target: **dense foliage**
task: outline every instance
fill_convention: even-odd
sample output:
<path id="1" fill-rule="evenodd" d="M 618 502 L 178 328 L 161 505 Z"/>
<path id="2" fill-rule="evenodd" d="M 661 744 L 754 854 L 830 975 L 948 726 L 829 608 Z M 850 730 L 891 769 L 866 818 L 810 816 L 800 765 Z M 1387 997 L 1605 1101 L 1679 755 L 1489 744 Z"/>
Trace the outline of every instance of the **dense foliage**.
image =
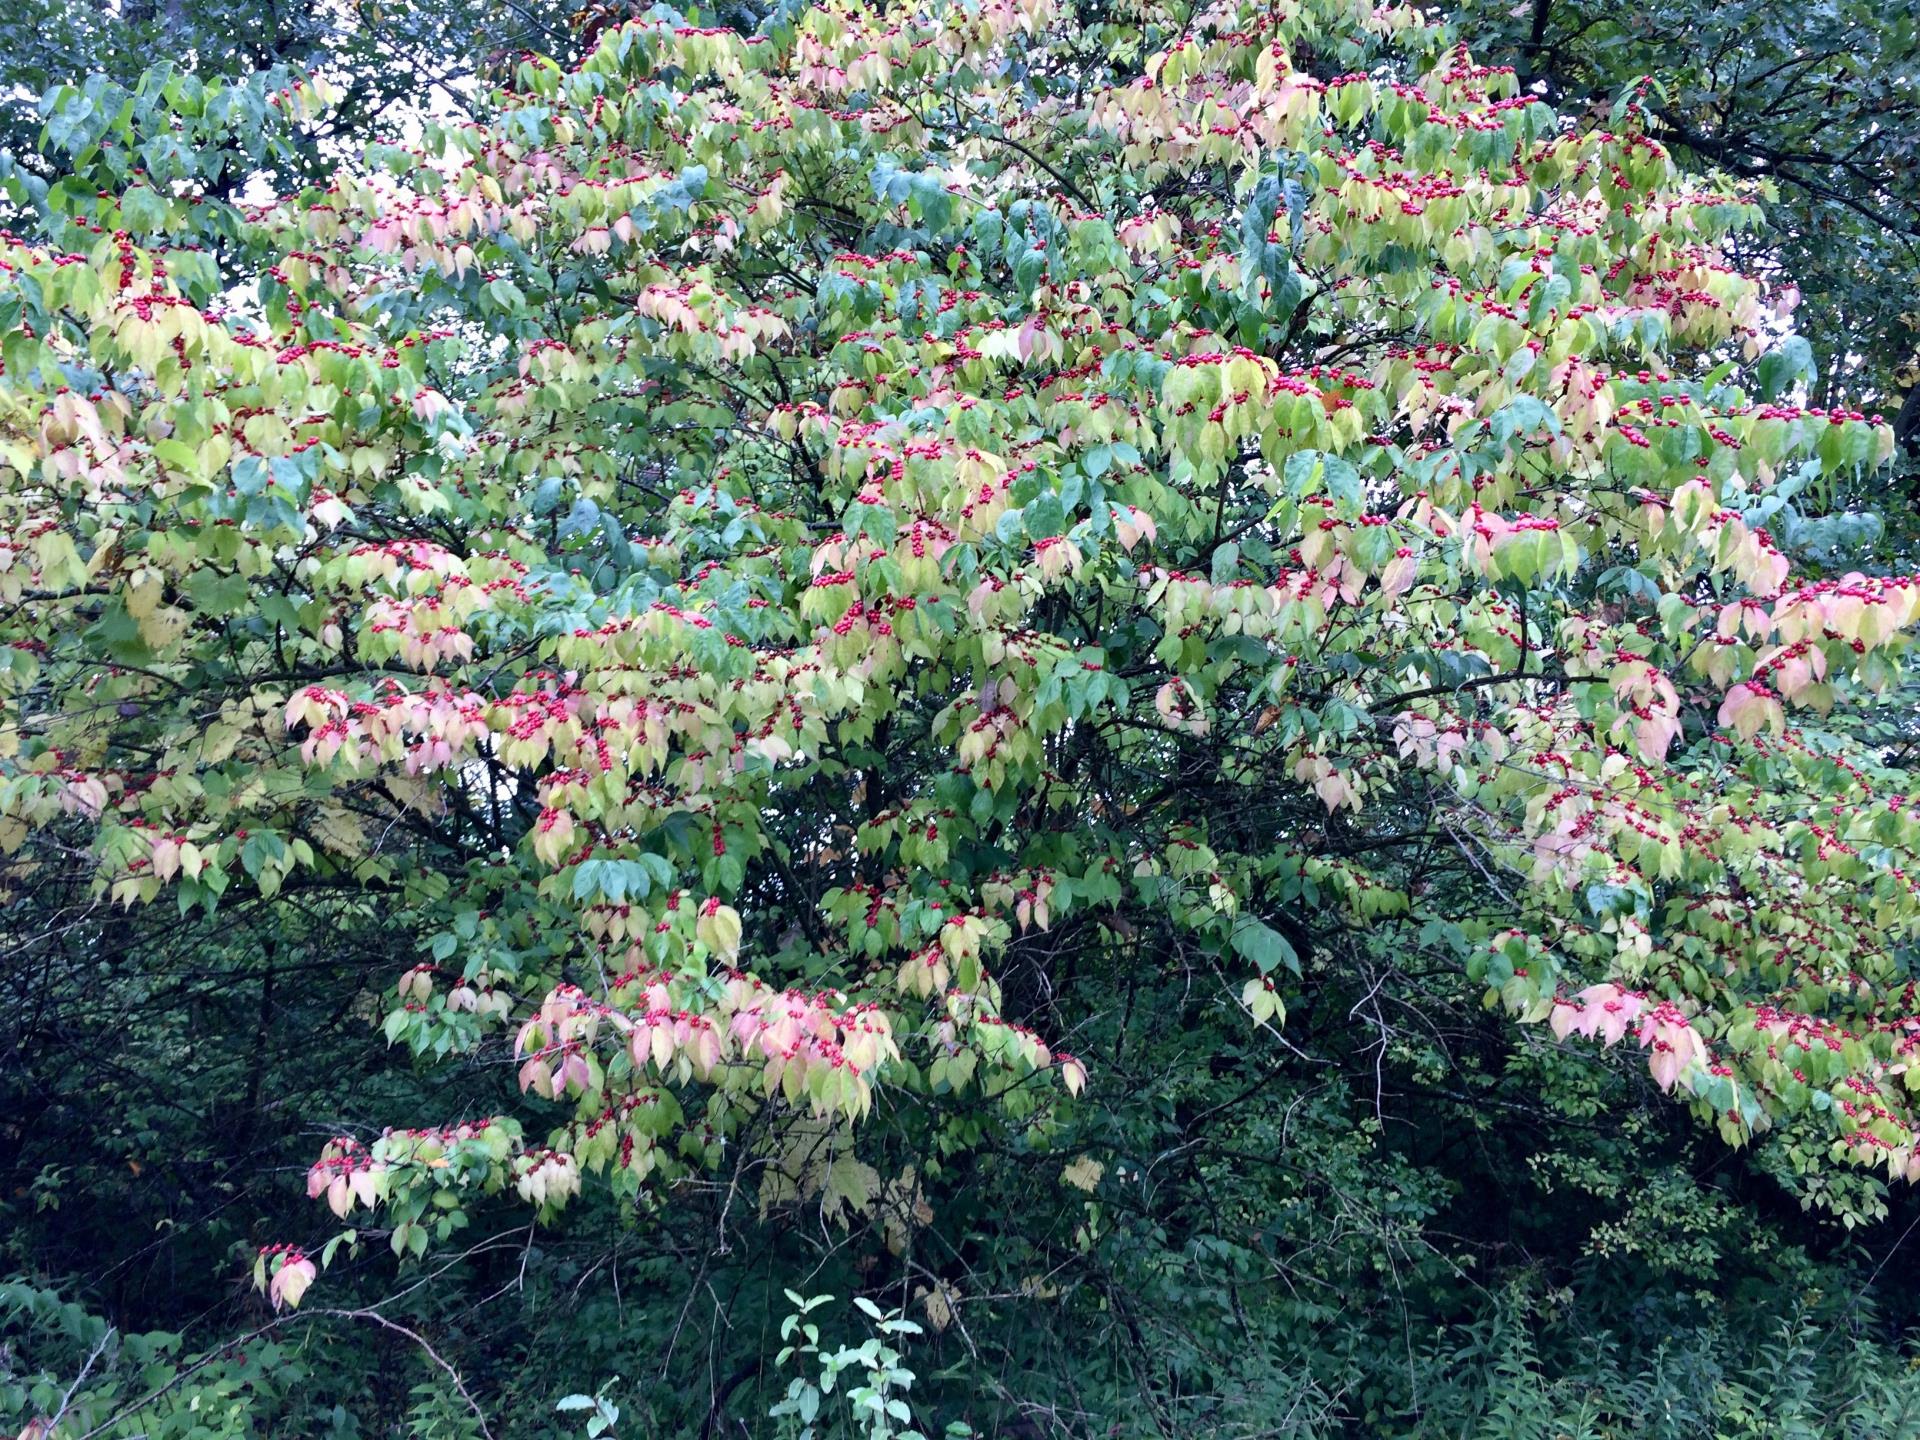
<path id="1" fill-rule="evenodd" d="M 1630 86 L 1646 97 L 1654 133 L 1699 160 L 1764 183 L 1771 190 L 1774 224 L 1745 244 L 1746 256 L 1804 293 L 1806 308 L 1795 317 L 1823 363 L 1814 390 L 1880 400 L 1893 414 L 1900 370 L 1916 356 L 1915 274 L 1920 271 L 1920 20 L 1909 10 L 1830 0 L 1787 9 L 1762 3 L 1680 4 L 1630 10 L 1562 0 L 1538 0 L 1525 6 L 1490 8 L 1470 21 L 1488 46 L 1513 54 L 1519 74 L 1563 103 L 1603 107 Z"/>
<path id="2" fill-rule="evenodd" d="M 0 60 L 0 144 L 31 170 L 57 176 L 61 162 L 35 153 L 46 110 L 108 112 L 142 86 L 180 79 L 190 97 L 206 86 L 239 88 L 241 105 L 259 105 L 294 74 L 323 71 L 340 92 L 336 104 L 298 135 L 289 155 L 231 177 L 235 187 L 253 174 L 325 176 L 329 163 L 371 137 L 395 133 L 411 112 L 458 110 L 474 95 L 476 79 L 530 48 L 562 56 L 576 50 L 579 37 L 566 21 L 573 7 L 530 0 L 505 8 L 467 0 L 389 6 L 374 0 L 292 3 L 281 0 L 134 0 L 110 7 L 81 0 L 0 0 L 0 20 L 11 38 Z M 176 94 L 174 113 L 197 108 Z"/>
<path id="3" fill-rule="evenodd" d="M 1630 82 L 1601 116 L 1566 115 L 1413 9 L 1220 4 L 1191 13 L 1004 0 L 904 10 L 839 1 L 752 17 L 593 19 L 577 66 L 526 55 L 486 103 L 334 164 L 336 75 L 202 81 L 171 69 L 49 96 L 41 156 L 5 168 L 19 227 L 0 247 L 0 798 L 13 1036 L 4 1066 L 13 1349 L 0 1400 L 34 1436 L 251 1434 L 1336 1434 L 1902 1434 L 1920 1412 L 1902 1292 L 1877 1286 L 1915 1214 L 1920 872 L 1906 781 L 1920 579 L 1889 568 L 1864 505 L 1899 446 L 1891 418 L 1847 408 L 1800 319 L 1796 243 L 1759 238 L 1769 192 L 1745 166 L 1678 166 L 1681 112 Z"/>
<path id="4" fill-rule="evenodd" d="M 1874 551 L 1893 565 L 1913 547 L 1909 505 L 1880 503 L 1889 488 L 1910 499 L 1920 478 L 1920 146 L 1920 20 L 1910 9 L 1831 0 L 1788 8 L 1766 3 L 1679 4 L 1627 10 L 1572 0 L 1541 0 L 1521 6 L 1469 6 L 1462 21 L 1491 54 L 1513 62 L 1521 78 L 1561 105 L 1601 115 L 1620 92 L 1638 93 L 1647 107 L 1652 132 L 1684 160 L 1750 178 L 1765 197 L 1770 224 L 1735 242 L 1740 263 L 1798 297 L 1793 319 L 1816 359 L 1810 391 L 1822 405 L 1841 395 L 1885 410 L 1902 445 L 1891 475 L 1877 472 L 1868 486 L 1844 487 L 1837 505 L 1857 511 L 1851 552 Z"/>

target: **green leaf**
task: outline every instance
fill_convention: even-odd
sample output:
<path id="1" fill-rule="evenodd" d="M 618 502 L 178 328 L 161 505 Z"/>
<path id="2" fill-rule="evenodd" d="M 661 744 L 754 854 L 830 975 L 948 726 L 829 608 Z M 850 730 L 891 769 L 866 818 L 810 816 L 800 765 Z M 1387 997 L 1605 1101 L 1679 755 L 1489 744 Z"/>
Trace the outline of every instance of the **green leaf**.
<path id="1" fill-rule="evenodd" d="M 1292 944 L 1277 930 L 1256 919 L 1244 916 L 1236 922 L 1231 938 L 1233 949 L 1256 967 L 1263 977 L 1282 965 L 1298 977 L 1302 972 L 1301 964 Z"/>

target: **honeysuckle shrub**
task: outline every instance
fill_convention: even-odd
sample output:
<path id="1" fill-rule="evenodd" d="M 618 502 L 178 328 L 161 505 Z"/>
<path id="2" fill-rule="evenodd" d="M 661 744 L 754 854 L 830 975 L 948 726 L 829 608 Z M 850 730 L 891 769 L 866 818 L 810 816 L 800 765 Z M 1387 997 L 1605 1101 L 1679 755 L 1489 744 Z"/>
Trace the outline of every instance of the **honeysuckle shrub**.
<path id="1" fill-rule="evenodd" d="M 1891 732 L 1920 579 L 1798 566 L 1770 531 L 1888 460 L 1894 436 L 1877 416 L 1805 404 L 1811 363 L 1790 303 L 1734 260 L 1762 208 L 1745 182 L 1680 172 L 1630 94 L 1603 127 L 1574 125 L 1402 6 L 1081 10 L 1012 0 L 905 11 L 836 3 L 777 12 L 751 34 L 661 10 L 609 29 L 577 70 L 527 56 L 481 121 L 374 146 L 325 188 L 235 202 L 175 153 L 178 134 L 253 148 L 325 113 L 324 75 L 266 92 L 260 117 L 164 86 L 109 114 L 58 109 L 73 178 L 8 181 L 37 233 L 0 246 L 1 835 L 15 886 L 81 865 L 99 905 L 207 917 L 314 896 L 418 941 L 373 1016 L 390 1045 L 473 1083 L 314 1148 L 314 1231 L 261 1248 L 255 1274 L 274 1305 L 295 1306 L 342 1242 L 421 1259 L 498 1205 L 553 1223 L 592 1195 L 669 1226 L 677 1194 L 894 1227 L 895 1255 L 929 1219 L 920 1183 L 977 1152 L 1044 1155 L 1085 1134 L 1079 1110 L 1127 1079 L 1111 1012 L 1068 1004 L 1095 971 L 1113 1008 L 1205 990 L 1246 1033 L 1182 1066 L 1283 1065 L 1316 1007 L 1483 998 L 1556 1102 L 1589 1084 L 1539 1057 L 1614 1050 L 1730 1146 L 1766 1142 L 1764 1168 L 1850 1217 L 1877 1214 L 1879 1182 L 1914 1179 L 1913 830 Z M 1066 1188 L 1091 1197 L 1128 1171 L 1067 1154 Z M 1407 1042 L 1378 1017 L 1375 1116 Z M 1437 1087 L 1467 1071 L 1442 1038 L 1414 1067 Z"/>

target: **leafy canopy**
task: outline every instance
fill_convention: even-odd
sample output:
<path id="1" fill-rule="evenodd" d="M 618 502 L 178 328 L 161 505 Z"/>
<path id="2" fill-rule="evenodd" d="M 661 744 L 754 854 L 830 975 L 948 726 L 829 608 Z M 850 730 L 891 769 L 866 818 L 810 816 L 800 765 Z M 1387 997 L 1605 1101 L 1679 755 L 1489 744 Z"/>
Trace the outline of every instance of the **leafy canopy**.
<path id="1" fill-rule="evenodd" d="M 1040 1143 L 1089 1074 L 1062 1046 L 1082 1019 L 999 982 L 1008 964 L 1095 936 L 1200 958 L 1262 1027 L 1314 1002 L 1313 927 L 1392 928 L 1456 959 L 1515 1020 L 1638 1052 L 1654 1078 L 1734 1143 L 1782 1126 L 1802 1154 L 1920 1174 L 1910 1090 L 1916 821 L 1869 728 L 1920 617 L 1920 579 L 1799 573 L 1766 526 L 1888 459 L 1893 434 L 1873 416 L 1804 405 L 1811 352 L 1730 249 L 1760 210 L 1746 182 L 1681 176 L 1635 101 L 1581 130 L 1400 8 L 1210 6 L 1176 34 L 1149 14 L 1089 21 L 1041 0 L 996 0 L 906 12 L 832 2 L 738 33 L 657 14 L 610 30 L 577 71 L 527 58 L 491 114 L 254 209 L 207 206 L 190 168 L 159 184 L 13 188 L 45 234 L 0 247 L 1 841 L 28 858 L 85 851 L 112 902 L 204 909 L 316 887 L 363 889 L 430 939 L 384 1027 L 423 1058 L 508 1048 L 549 1128 L 468 1113 L 328 1145 L 308 1183 L 339 1214 L 382 1209 L 396 1254 L 423 1253 L 478 1192 L 512 1190 L 548 1218 L 594 1180 L 645 1205 L 741 1143 L 769 1157 L 760 1199 L 866 1210 L 878 1181 L 848 1141 L 873 1108 L 925 1102 L 947 1153 L 1005 1125 Z M 297 1304 L 316 1262 L 284 1246 L 260 1258 L 274 1301 Z M 308 79 L 271 96 L 276 115 L 319 114 L 329 87 Z"/>

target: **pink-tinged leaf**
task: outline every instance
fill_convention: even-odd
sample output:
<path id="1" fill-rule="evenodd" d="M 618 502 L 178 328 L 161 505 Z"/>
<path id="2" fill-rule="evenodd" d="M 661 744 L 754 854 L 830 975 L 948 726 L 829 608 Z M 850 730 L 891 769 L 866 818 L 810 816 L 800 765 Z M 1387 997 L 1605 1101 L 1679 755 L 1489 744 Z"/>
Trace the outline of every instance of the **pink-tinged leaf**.
<path id="1" fill-rule="evenodd" d="M 1731 724 L 1743 739 L 1751 739 L 1763 726 L 1778 731 L 1784 723 L 1784 713 L 1779 702 L 1770 692 L 1743 681 L 1731 689 L 1723 701 L 1718 716 L 1720 723 Z"/>
<path id="2" fill-rule="evenodd" d="M 1549 1020 L 1551 1030 L 1556 1038 L 1564 1041 L 1582 1016 L 1581 1007 L 1573 1002 L 1562 999 L 1555 1001 Z"/>
<path id="3" fill-rule="evenodd" d="M 530 1090 L 544 1098 L 553 1098 L 553 1089 L 550 1071 L 542 1058 L 536 1056 L 521 1066 L 518 1077 L 520 1089 L 523 1093 Z"/>
<path id="4" fill-rule="evenodd" d="M 1678 716 L 1654 714 L 1638 721 L 1635 730 L 1636 747 L 1643 759 L 1652 762 L 1664 760 L 1670 747 L 1680 728 Z"/>
<path id="5" fill-rule="evenodd" d="M 1314 786 L 1315 793 L 1331 813 L 1352 799 L 1351 788 L 1344 774 L 1338 771 L 1333 771 L 1320 779 Z"/>
<path id="6" fill-rule="evenodd" d="M 1062 1054 L 1057 1057 L 1060 1066 L 1063 1084 L 1070 1095 L 1078 1096 L 1083 1091 L 1087 1083 L 1088 1073 L 1083 1063 L 1071 1055 Z"/>
<path id="7" fill-rule="evenodd" d="M 721 1044 L 719 1033 L 709 1024 L 702 1024 L 694 1034 L 690 1048 L 690 1058 L 696 1075 L 703 1079 L 709 1077 L 720 1062 Z"/>
<path id="8" fill-rule="evenodd" d="M 1398 555 L 1388 563 L 1382 572 L 1380 579 L 1381 588 L 1388 599 L 1397 598 L 1411 589 L 1418 572 L 1418 561 L 1413 555 Z"/>
<path id="9" fill-rule="evenodd" d="M 283 1261 L 269 1283 L 268 1296 L 276 1310 L 296 1308 L 318 1273 L 314 1264 L 303 1256 L 296 1255 Z"/>

